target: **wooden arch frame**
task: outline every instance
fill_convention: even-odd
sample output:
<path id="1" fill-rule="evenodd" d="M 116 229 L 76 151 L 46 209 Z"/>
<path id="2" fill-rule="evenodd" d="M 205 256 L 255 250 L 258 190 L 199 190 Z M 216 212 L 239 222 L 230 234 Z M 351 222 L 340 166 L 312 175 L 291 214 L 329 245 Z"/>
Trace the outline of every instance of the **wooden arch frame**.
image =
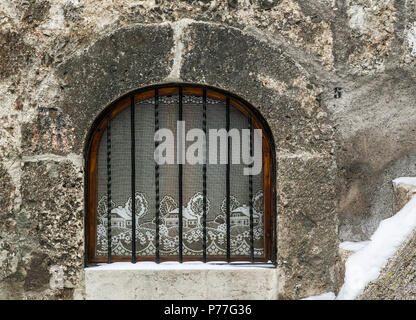
<path id="1" fill-rule="evenodd" d="M 262 130 L 264 170 L 264 257 L 255 257 L 254 262 L 271 262 L 275 265 L 277 258 L 277 227 L 275 187 L 276 175 L 276 158 L 273 138 L 268 124 L 258 111 L 252 105 L 240 98 L 223 90 L 208 86 L 180 83 L 157 85 L 138 89 L 123 96 L 112 103 L 96 118 L 89 133 L 89 137 L 85 152 L 86 168 L 85 180 L 86 184 L 85 193 L 85 253 L 85 264 L 107 262 L 107 256 L 96 256 L 96 211 L 97 189 L 97 155 L 100 139 L 107 126 L 107 119 L 113 119 L 122 111 L 131 106 L 132 96 L 135 102 L 150 98 L 155 96 L 155 89 L 158 89 L 158 96 L 177 94 L 180 87 L 183 95 L 191 95 L 202 96 L 205 87 L 207 97 L 223 101 L 229 97 L 230 106 L 235 107 L 248 117 L 250 115 L 253 121 L 254 128 Z M 132 261 L 129 256 L 112 256 L 113 261 Z M 201 256 L 184 256 L 184 261 L 201 261 Z M 155 256 L 142 257 L 138 256 L 136 261 L 155 261 Z M 178 256 L 163 256 L 159 261 L 176 261 Z M 208 261 L 224 261 L 224 256 L 209 256 Z M 242 261 L 244 256 L 232 257 L 230 261 Z"/>

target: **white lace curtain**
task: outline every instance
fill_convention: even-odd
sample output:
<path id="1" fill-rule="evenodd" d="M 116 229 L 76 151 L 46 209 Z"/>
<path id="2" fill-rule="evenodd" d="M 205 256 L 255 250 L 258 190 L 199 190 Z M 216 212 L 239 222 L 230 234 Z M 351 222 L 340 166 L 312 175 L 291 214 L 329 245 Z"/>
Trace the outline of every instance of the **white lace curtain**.
<path id="1" fill-rule="evenodd" d="M 155 256 L 155 199 L 154 122 L 154 99 L 138 101 L 135 106 L 135 123 L 136 213 L 136 256 Z M 112 255 L 131 256 L 132 215 L 131 210 L 131 146 L 130 109 L 126 107 L 111 123 L 111 221 Z M 202 164 L 193 165 L 183 164 L 183 256 L 202 256 L 203 172 Z M 226 254 L 226 164 L 207 164 L 207 256 L 222 256 Z M 179 240 L 178 231 L 178 182 L 178 164 L 159 166 L 160 188 L 160 256 L 178 255 Z M 244 165 L 230 164 L 231 206 L 231 256 L 246 256 L 250 255 L 249 194 L 249 177 L 242 174 Z M 103 256 L 107 255 L 107 189 L 106 132 L 103 133 L 98 151 L 97 168 L 98 189 L 97 206 L 97 255 Z M 263 173 L 253 176 L 254 238 L 254 256 L 264 256 L 264 234 Z M 178 96 L 161 96 L 159 102 L 159 127 L 171 129 L 176 138 L 176 126 L 178 118 Z M 202 127 L 203 116 L 202 97 L 184 95 L 183 100 L 183 119 L 186 123 L 186 130 Z M 226 110 L 225 103 L 219 100 L 207 99 L 207 129 L 218 129 L 226 127 Z M 249 126 L 247 117 L 236 108 L 230 107 L 230 128 L 247 129 Z"/>

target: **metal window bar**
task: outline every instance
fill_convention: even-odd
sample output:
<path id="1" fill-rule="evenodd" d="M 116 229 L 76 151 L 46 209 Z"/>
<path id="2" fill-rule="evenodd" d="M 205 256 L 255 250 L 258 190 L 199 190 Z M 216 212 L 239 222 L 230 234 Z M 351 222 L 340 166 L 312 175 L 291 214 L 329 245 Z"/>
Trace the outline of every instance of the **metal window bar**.
<path id="1" fill-rule="evenodd" d="M 253 178 L 251 174 L 249 176 L 249 212 L 250 216 L 249 220 L 250 224 L 250 262 L 254 264 L 254 235 L 253 228 L 254 230 L 253 207 Z M 248 122 L 250 133 L 250 156 L 253 157 L 253 124 L 252 120 L 251 115 L 249 115 Z M 249 165 L 252 169 L 253 164 Z"/>
<path id="2" fill-rule="evenodd" d="M 159 233 L 160 217 L 160 196 L 159 173 L 159 166 L 157 162 L 155 162 L 155 206 L 156 211 L 155 212 L 156 235 L 155 242 L 155 262 L 158 263 L 160 262 L 160 237 Z M 154 112 L 155 122 L 154 126 L 155 134 L 159 129 L 159 97 L 158 90 L 156 87 L 155 92 L 155 105 Z M 159 141 L 155 140 L 155 150 L 159 145 Z"/>
<path id="3" fill-rule="evenodd" d="M 273 213 L 272 233 L 273 237 L 272 262 L 276 267 L 278 258 L 277 251 L 278 250 L 277 245 L 277 215 L 276 206 L 275 189 L 272 196 L 273 198 L 273 209 L 272 215 Z M 272 185 L 275 186 L 276 177 L 272 175 Z"/>
<path id="4" fill-rule="evenodd" d="M 206 263 L 207 261 L 207 233 L 206 229 L 207 223 L 207 164 L 206 166 L 207 158 L 207 151 L 206 142 L 205 140 L 204 153 L 205 160 L 203 164 L 203 262 Z M 207 122 L 206 107 L 207 101 L 206 87 L 203 90 L 203 131 L 206 138 L 207 126 Z"/>
<path id="5" fill-rule="evenodd" d="M 111 212 L 112 208 L 111 201 L 111 120 L 110 116 L 108 116 L 107 121 L 107 146 L 106 144 L 107 150 L 107 159 L 106 157 L 107 165 L 107 237 L 108 263 L 111 263 Z"/>
<path id="6" fill-rule="evenodd" d="M 227 238 L 226 245 L 226 259 L 229 264 L 231 260 L 230 239 L 230 168 L 231 152 L 231 148 L 230 144 L 231 138 L 228 134 L 230 130 L 230 98 L 227 94 L 226 99 L 226 120 L 227 142 L 227 153 L 226 176 L 226 240 Z"/>
<path id="7" fill-rule="evenodd" d="M 132 225 L 132 263 L 136 263 L 136 205 L 135 188 L 136 190 L 135 183 L 136 179 L 135 166 L 135 115 L 134 94 L 131 97 L 131 108 L 130 106 L 131 112 L 131 183 L 132 205 L 131 213 Z"/>
<path id="8" fill-rule="evenodd" d="M 183 261 L 183 199 L 182 180 L 183 172 L 182 161 L 185 159 L 182 159 L 182 152 L 181 148 L 182 138 L 181 136 L 181 142 L 177 146 L 178 152 L 180 155 L 181 160 L 178 164 L 178 181 L 179 187 L 178 185 L 179 200 L 178 198 L 179 206 L 179 262 L 182 263 Z M 182 121 L 183 117 L 183 112 L 182 97 L 183 99 L 182 87 L 179 87 L 179 92 L 178 121 Z M 185 134 L 182 131 L 181 135 Z"/>

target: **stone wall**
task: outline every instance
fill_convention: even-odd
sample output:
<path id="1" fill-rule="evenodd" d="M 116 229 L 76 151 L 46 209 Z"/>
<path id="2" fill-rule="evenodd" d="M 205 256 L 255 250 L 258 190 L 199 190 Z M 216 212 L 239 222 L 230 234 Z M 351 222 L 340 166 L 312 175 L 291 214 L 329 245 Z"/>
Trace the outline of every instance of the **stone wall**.
<path id="1" fill-rule="evenodd" d="M 279 267 L 282 271 L 280 298 L 298 298 L 336 290 L 337 278 L 334 265 L 337 258 L 338 235 L 341 240 L 365 240 L 373 232 L 379 221 L 391 215 L 391 177 L 415 175 L 416 142 L 414 138 L 415 126 L 416 3 L 411 0 L 316 0 L 244 0 L 162 1 L 5 0 L 0 2 L 0 183 L 0 298 L 82 298 L 84 243 L 84 182 L 83 178 L 85 145 L 92 122 L 99 113 L 114 100 L 133 89 L 157 83 L 182 82 L 206 84 L 227 90 L 242 97 L 259 109 L 271 128 L 276 144 Z M 55 264 L 63 265 L 65 274 L 65 290 L 49 289 L 49 267 Z"/>

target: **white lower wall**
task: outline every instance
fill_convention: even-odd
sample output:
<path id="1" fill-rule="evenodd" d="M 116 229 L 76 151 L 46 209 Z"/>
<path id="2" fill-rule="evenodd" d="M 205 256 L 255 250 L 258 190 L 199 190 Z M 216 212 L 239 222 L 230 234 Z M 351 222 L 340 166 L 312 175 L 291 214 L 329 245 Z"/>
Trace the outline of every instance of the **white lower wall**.
<path id="1" fill-rule="evenodd" d="M 198 264 L 161 264 L 157 265 L 152 263 L 116 263 L 108 265 L 103 265 L 85 268 L 85 287 L 86 299 L 135 299 L 139 300 L 152 299 L 231 299 L 235 300 L 252 299 L 277 299 L 278 293 L 278 269 L 269 267 L 224 265 Z"/>

